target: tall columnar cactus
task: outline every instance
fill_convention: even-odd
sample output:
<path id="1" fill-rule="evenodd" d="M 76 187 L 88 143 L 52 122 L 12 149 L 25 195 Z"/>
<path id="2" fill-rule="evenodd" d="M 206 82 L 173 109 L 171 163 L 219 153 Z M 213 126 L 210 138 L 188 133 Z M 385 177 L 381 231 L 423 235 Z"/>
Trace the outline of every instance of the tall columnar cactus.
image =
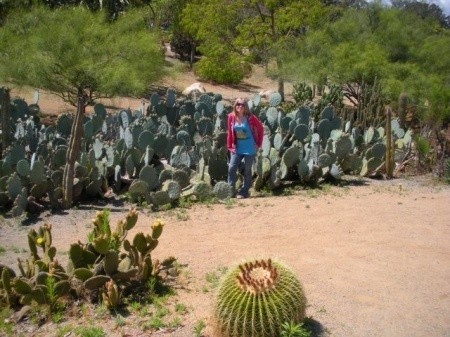
<path id="1" fill-rule="evenodd" d="M 386 113 L 387 116 L 386 121 L 386 145 L 385 162 L 386 174 L 389 179 L 393 177 L 394 163 L 394 150 L 392 142 L 391 122 L 392 116 L 392 112 L 390 108 L 388 106 Z"/>
<path id="2" fill-rule="evenodd" d="M 2 158 L 2 154 L 5 148 L 10 145 L 11 138 L 10 129 L 10 90 L 6 88 L 2 87 L 0 90 L 0 105 L 1 123 L 0 127 L 2 132 L 1 134 L 0 159 Z"/>
<path id="3" fill-rule="evenodd" d="M 408 94 L 403 92 L 403 93 L 400 94 L 398 100 L 398 114 L 400 127 L 405 128 L 405 122 L 407 110 L 408 100 Z"/>
<path id="4" fill-rule="evenodd" d="M 248 262 L 230 270 L 225 276 L 219 287 L 214 309 L 214 316 L 216 332 L 215 336 L 226 337 L 270 337 L 279 336 L 284 322 L 298 323 L 304 319 L 305 315 L 306 299 L 300 283 L 293 273 L 285 266 L 269 259 L 260 261 Z"/>
<path id="5" fill-rule="evenodd" d="M 83 121 L 86 103 L 86 100 L 82 91 L 80 90 L 78 94 L 78 104 L 76 116 L 74 121 L 72 127 L 69 145 L 67 153 L 67 161 L 65 165 L 64 171 L 63 182 L 63 208 L 69 208 L 72 206 L 73 192 L 73 187 L 74 173 L 75 163 L 79 156 L 81 147 L 81 143 L 83 134 Z"/>

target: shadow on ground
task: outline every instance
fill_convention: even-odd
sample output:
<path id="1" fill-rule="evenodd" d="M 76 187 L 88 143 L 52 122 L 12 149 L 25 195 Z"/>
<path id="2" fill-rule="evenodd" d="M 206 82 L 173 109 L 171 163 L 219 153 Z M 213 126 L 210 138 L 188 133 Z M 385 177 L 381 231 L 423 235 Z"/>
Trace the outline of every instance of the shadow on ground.
<path id="1" fill-rule="evenodd" d="M 310 337 L 324 337 L 325 335 L 325 330 L 322 324 L 318 321 L 312 318 L 306 318 L 304 322 L 304 326 L 307 330 L 311 332 L 311 333 Z"/>

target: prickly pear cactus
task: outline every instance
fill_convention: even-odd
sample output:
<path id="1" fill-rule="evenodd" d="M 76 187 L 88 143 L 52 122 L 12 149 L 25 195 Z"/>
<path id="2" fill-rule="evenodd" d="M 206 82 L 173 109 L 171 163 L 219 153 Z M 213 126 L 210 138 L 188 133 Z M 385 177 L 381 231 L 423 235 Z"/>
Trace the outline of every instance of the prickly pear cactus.
<path id="1" fill-rule="evenodd" d="M 226 337 L 267 337 L 280 336 L 282 322 L 291 322 L 298 323 L 304 319 L 305 315 L 306 299 L 300 283 L 294 274 L 288 268 L 281 264 L 269 259 L 244 263 L 230 270 L 224 277 L 219 287 L 214 309 L 215 327 L 216 331 L 215 336 Z"/>

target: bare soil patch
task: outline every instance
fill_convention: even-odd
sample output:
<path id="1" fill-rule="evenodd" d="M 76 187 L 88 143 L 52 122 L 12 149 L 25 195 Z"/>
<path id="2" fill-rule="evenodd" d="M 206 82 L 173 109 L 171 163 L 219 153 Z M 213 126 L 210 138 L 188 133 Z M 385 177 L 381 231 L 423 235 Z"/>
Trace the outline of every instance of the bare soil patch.
<path id="1" fill-rule="evenodd" d="M 181 326 L 171 329 L 141 331 L 143 324 L 151 318 L 131 314 L 125 318 L 125 325 L 117 326 L 115 319 L 101 316 L 93 310 L 92 316 L 72 317 L 58 324 L 48 323 L 38 328 L 25 322 L 19 327 L 30 336 L 55 336 L 57 330 L 65 326 L 93 324 L 103 327 L 107 336 L 168 336 L 179 337 L 192 336 L 194 327 L 201 319 L 207 324 L 203 336 L 213 337 L 210 328 L 211 307 L 214 296 L 214 288 L 207 276 L 220 276 L 222 269 L 251 258 L 271 257 L 283 262 L 292 268 L 303 284 L 308 300 L 307 314 L 314 320 L 315 336 L 376 337 L 437 337 L 450 336 L 450 223 L 448 219 L 448 208 L 450 204 L 450 186 L 437 184 L 426 177 L 410 179 L 398 179 L 391 181 L 358 180 L 344 187 L 327 186 L 314 190 L 296 190 L 291 195 L 277 196 L 255 196 L 244 200 L 235 200 L 229 204 L 195 205 L 189 209 L 175 209 L 163 212 L 153 212 L 141 208 L 138 222 L 132 233 L 139 231 L 147 233 L 154 219 L 162 218 L 166 224 L 154 257 L 162 259 L 173 255 L 184 266 L 175 287 L 177 294 L 170 299 L 171 303 L 183 303 L 188 309 L 181 319 Z M 15 267 L 15 258 L 27 249 L 26 233 L 31 228 L 37 228 L 45 222 L 53 224 L 54 243 L 63 261 L 70 244 L 79 239 L 84 242 L 92 226 L 90 222 L 99 206 L 83 204 L 78 208 L 59 214 L 48 213 L 23 225 L 18 219 L 2 219 L 0 227 L 0 246 L 7 250 L 0 257 L 0 262 Z M 112 225 L 122 218 L 131 204 L 112 209 L 111 218 Z"/>

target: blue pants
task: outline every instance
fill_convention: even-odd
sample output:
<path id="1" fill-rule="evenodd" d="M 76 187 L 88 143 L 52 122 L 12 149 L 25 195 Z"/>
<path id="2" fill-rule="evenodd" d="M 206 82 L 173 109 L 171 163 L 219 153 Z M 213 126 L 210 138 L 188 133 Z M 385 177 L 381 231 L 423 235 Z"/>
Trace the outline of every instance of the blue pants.
<path id="1" fill-rule="evenodd" d="M 252 166 L 256 155 L 247 155 L 241 154 L 231 153 L 229 162 L 228 167 L 228 184 L 232 187 L 234 192 L 237 178 L 237 172 L 242 162 L 243 162 L 244 174 L 244 179 L 242 187 L 238 190 L 238 194 L 247 197 L 249 194 L 249 190 L 252 184 Z"/>

